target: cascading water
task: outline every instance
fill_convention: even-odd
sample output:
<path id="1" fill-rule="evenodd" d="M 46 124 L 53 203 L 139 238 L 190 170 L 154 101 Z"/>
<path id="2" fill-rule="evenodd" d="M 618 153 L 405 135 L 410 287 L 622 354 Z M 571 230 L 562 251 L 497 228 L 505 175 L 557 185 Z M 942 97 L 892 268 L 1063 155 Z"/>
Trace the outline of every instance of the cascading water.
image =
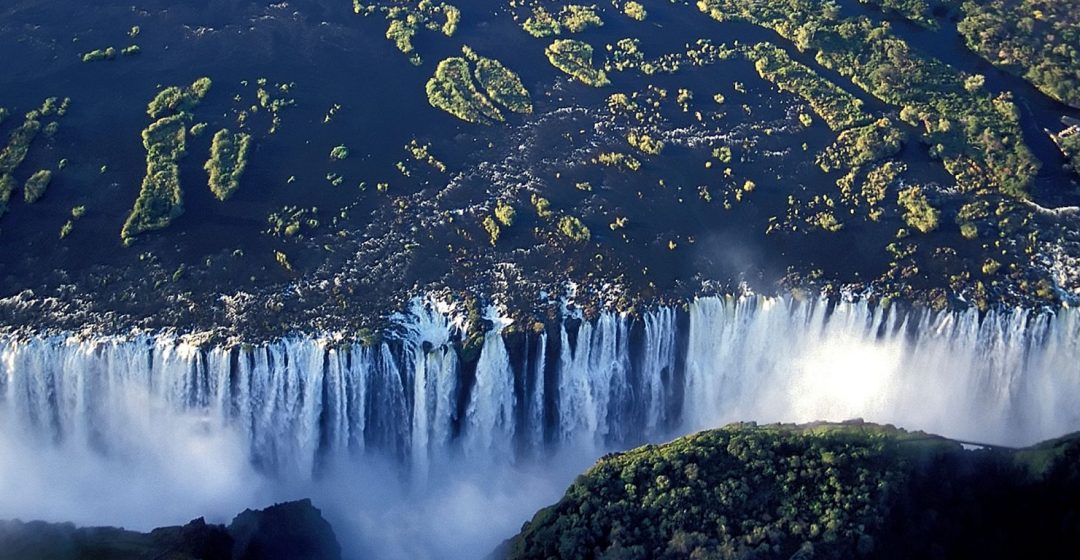
<path id="1" fill-rule="evenodd" d="M 282 480 L 315 485 L 335 464 L 338 479 L 364 471 L 372 458 L 408 468 L 410 486 L 422 487 L 455 463 L 488 475 L 523 468 L 524 460 L 559 461 L 560 452 L 593 458 L 606 451 L 739 420 L 776 421 L 842 420 L 859 417 L 986 443 L 1027 444 L 1080 428 L 1080 313 L 1066 309 L 1054 313 L 1013 310 L 946 312 L 899 312 L 856 302 L 750 297 L 697 299 L 683 311 L 663 307 L 638 317 L 606 312 L 591 322 L 571 317 L 538 333 L 509 332 L 510 323 L 491 308 L 478 359 L 470 364 L 460 360 L 454 345 L 467 334 L 448 308 L 417 300 L 380 342 L 365 344 L 299 337 L 262 344 L 204 348 L 176 336 L 83 339 L 63 336 L 0 339 L 0 454 L 52 454 L 60 458 L 104 457 L 118 464 L 139 460 L 140 470 L 162 470 L 161 480 L 208 475 L 169 470 L 190 452 L 212 463 L 229 461 L 232 478 L 260 476 L 270 487 Z M 0 484 L 0 500 L 19 489 Z M 0 460 L 0 476 L 14 469 Z M 94 485 L 93 474 L 76 482 Z"/>

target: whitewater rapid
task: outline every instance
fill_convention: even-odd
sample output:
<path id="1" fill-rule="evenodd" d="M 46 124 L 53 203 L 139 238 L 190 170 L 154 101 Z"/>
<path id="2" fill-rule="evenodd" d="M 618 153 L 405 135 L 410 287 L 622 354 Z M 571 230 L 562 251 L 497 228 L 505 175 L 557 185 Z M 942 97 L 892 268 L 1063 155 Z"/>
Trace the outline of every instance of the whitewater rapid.
<path id="1" fill-rule="evenodd" d="M 462 320 L 446 307 L 418 298 L 378 343 L 343 342 L 330 337 L 293 337 L 255 345 L 203 346 L 177 335 L 85 338 L 60 336 L 0 339 L 0 457 L 0 502 L 21 503 L 12 498 L 36 483 L 48 495 L 48 477 L 34 477 L 26 469 L 101 463 L 67 484 L 81 491 L 120 471 L 151 486 L 158 481 L 178 488 L 170 498 L 184 503 L 185 493 L 205 497 L 196 507 L 224 508 L 253 499 L 287 480 L 307 491 L 322 478 L 348 481 L 368 476 L 376 461 L 395 477 L 407 472 L 408 485 L 428 489 L 446 485 L 448 469 L 467 464 L 479 489 L 506 473 L 509 494 L 521 488 L 520 474 L 537 465 L 562 473 L 553 485 L 539 490 L 523 516 L 557 496 L 574 471 L 603 453 L 735 421 L 796 422 L 861 418 L 983 443 L 1025 445 L 1080 429 L 1080 316 L 1074 310 L 901 311 L 852 302 L 747 296 L 699 298 L 681 309 L 659 308 L 637 316 L 608 312 L 589 322 L 570 316 L 539 331 L 517 329 L 491 308 L 478 359 L 465 362 L 456 349 L 467 334 Z M 93 498 L 69 495 L 47 512 L 57 517 Z M 401 557 L 425 557 L 425 551 L 409 549 Z M 372 544 L 385 558 L 396 553 Z M 215 489 L 229 499 L 215 503 Z"/>

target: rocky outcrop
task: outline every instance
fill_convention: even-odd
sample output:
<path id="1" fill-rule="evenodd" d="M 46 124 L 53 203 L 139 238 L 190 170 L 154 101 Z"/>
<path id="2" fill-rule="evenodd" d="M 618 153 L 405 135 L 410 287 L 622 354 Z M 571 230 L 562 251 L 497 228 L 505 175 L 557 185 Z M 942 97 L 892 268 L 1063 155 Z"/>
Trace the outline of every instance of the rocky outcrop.
<path id="1" fill-rule="evenodd" d="M 77 527 L 70 523 L 0 521 L 0 560 L 82 560 L 86 559 L 137 560 L 341 560 L 340 546 L 330 525 L 308 499 L 280 504 L 258 511 L 246 510 L 235 518 L 229 526 L 207 524 L 202 517 L 182 526 L 164 527 L 143 533 L 112 527 Z"/>

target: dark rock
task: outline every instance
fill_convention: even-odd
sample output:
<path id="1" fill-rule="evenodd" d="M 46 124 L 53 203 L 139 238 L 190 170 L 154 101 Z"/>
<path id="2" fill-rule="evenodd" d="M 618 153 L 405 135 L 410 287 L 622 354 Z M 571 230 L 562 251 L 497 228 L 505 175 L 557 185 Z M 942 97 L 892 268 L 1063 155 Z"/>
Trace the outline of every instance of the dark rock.
<path id="1" fill-rule="evenodd" d="M 309 500 L 279 504 L 260 511 L 247 510 L 236 517 L 229 527 L 207 524 L 203 518 L 196 519 L 185 525 L 157 528 L 147 534 L 113 527 L 77 527 L 70 523 L 0 521 L 0 560 L 279 560 L 341 560 L 340 546 L 331 527 Z"/>
<path id="2" fill-rule="evenodd" d="M 246 510 L 235 518 L 227 530 L 234 540 L 232 557 L 236 560 L 341 560 L 341 550 L 332 528 L 310 501 L 306 500 L 278 504 L 260 511 Z"/>

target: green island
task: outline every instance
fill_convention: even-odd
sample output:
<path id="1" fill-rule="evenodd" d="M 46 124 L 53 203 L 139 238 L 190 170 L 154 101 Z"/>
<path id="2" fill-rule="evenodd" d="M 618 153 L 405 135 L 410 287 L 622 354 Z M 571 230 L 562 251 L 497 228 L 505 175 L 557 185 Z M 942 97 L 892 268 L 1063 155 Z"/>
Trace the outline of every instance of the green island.
<path id="1" fill-rule="evenodd" d="M 146 173 L 134 205 L 121 230 L 121 238 L 125 246 L 130 246 L 137 235 L 152 230 L 163 229 L 183 213 L 183 193 L 180 181 L 179 160 L 185 155 L 189 122 L 193 116 L 189 111 L 194 109 L 207 94 L 212 84 L 209 78 L 198 78 L 188 89 L 175 86 L 162 89 L 148 105 L 147 114 L 156 120 L 142 131 L 143 146 L 146 151 Z"/>
<path id="2" fill-rule="evenodd" d="M 610 83 L 604 70 L 593 66 L 593 47 L 589 44 L 582 41 L 567 39 L 554 40 L 548 47 L 545 52 L 550 63 L 558 69 L 585 84 L 595 87 L 603 87 Z"/>
<path id="3" fill-rule="evenodd" d="M 904 140 L 904 134 L 889 118 L 883 118 L 867 125 L 848 129 L 838 134 L 834 143 L 827 147 L 818 159 L 818 164 L 825 173 L 842 168 L 856 168 L 866 164 L 890 157 L 898 153 L 902 147 Z"/>
<path id="4" fill-rule="evenodd" d="M 904 210 L 903 219 L 909 226 L 925 234 L 937 229 L 939 221 L 939 211 L 931 205 L 922 189 L 917 186 L 912 186 L 898 192 L 898 203 Z"/>
<path id="5" fill-rule="evenodd" d="M 467 59 L 460 57 L 450 57 L 438 63 L 434 76 L 426 84 L 426 91 L 429 103 L 434 107 L 442 110 L 466 122 L 488 124 L 505 120 L 502 114 L 489 98 L 479 91 L 472 77 Z"/>
<path id="6" fill-rule="evenodd" d="M 775 84 L 782 91 L 794 93 L 806 101 L 818 116 L 822 118 L 831 129 L 838 132 L 867 122 L 871 118 L 862 109 L 863 102 L 832 82 L 825 79 L 808 67 L 792 60 L 784 49 L 769 43 L 760 43 L 745 50 L 746 58 L 754 61 L 757 72 L 764 79 Z"/>
<path id="7" fill-rule="evenodd" d="M 239 180 L 244 172 L 247 165 L 247 158 L 251 143 L 251 135 L 244 133 L 232 133 L 227 129 L 222 129 L 215 134 L 212 140 L 210 158 L 205 164 L 205 168 L 209 175 L 209 187 L 219 201 L 223 201 L 229 198 L 239 187 Z"/>
<path id="8" fill-rule="evenodd" d="M 518 75 L 504 66 L 500 61 L 480 56 L 466 46 L 463 50 L 466 56 L 475 66 L 475 78 L 484 89 L 490 99 L 516 113 L 527 114 L 532 113 L 533 109 L 529 93 Z"/>
<path id="9" fill-rule="evenodd" d="M 48 186 L 52 179 L 52 172 L 49 170 L 38 170 L 28 178 L 23 188 L 24 200 L 27 204 L 32 204 L 38 201 L 44 194 Z"/>
<path id="10" fill-rule="evenodd" d="M 660 444 L 607 455 L 574 482 L 559 502 L 542 510 L 492 556 L 512 560 L 563 558 L 645 559 L 711 558 L 961 558 L 1022 556 L 1035 542 L 1077 543 L 1076 522 L 1080 492 L 1080 437 L 1073 435 L 1022 449 L 986 448 L 969 452 L 961 443 L 936 436 L 858 421 L 841 424 L 775 425 L 734 424 Z"/>
<path id="11" fill-rule="evenodd" d="M 623 6 L 623 12 L 629 17 L 638 21 L 644 21 L 647 17 L 647 11 L 642 4 L 633 0 L 628 0 Z"/>
<path id="12" fill-rule="evenodd" d="M 82 62 L 91 62 L 109 60 L 115 59 L 117 52 L 116 48 L 111 46 L 106 48 L 97 49 L 84 53 L 81 57 Z"/>
<path id="13" fill-rule="evenodd" d="M 429 79 L 425 87 L 429 104 L 467 122 L 485 124 L 506 121 L 495 102 L 513 112 L 527 114 L 533 112 L 529 94 L 518 75 L 496 60 L 480 56 L 467 46 L 463 50 L 464 57 L 451 57 L 443 60 L 437 65 L 434 76 Z M 475 73 L 470 70 L 470 62 L 475 66 Z"/>
<path id="14" fill-rule="evenodd" d="M 27 113 L 23 122 L 11 132 L 7 143 L 0 151 L 0 218 L 6 213 L 12 195 L 17 187 L 17 181 L 14 174 L 26 159 L 34 140 L 40 135 L 48 139 L 55 135 L 59 125 L 56 119 L 42 126 L 42 119 L 63 117 L 67 112 L 71 102 L 70 98 L 49 97 L 45 99 L 40 107 Z M 24 200 L 29 203 L 36 201 L 44 192 L 51 178 L 51 173 L 43 169 L 28 178 L 24 187 Z M 0 107 L 0 125 L 8 117 L 8 110 Z"/>

